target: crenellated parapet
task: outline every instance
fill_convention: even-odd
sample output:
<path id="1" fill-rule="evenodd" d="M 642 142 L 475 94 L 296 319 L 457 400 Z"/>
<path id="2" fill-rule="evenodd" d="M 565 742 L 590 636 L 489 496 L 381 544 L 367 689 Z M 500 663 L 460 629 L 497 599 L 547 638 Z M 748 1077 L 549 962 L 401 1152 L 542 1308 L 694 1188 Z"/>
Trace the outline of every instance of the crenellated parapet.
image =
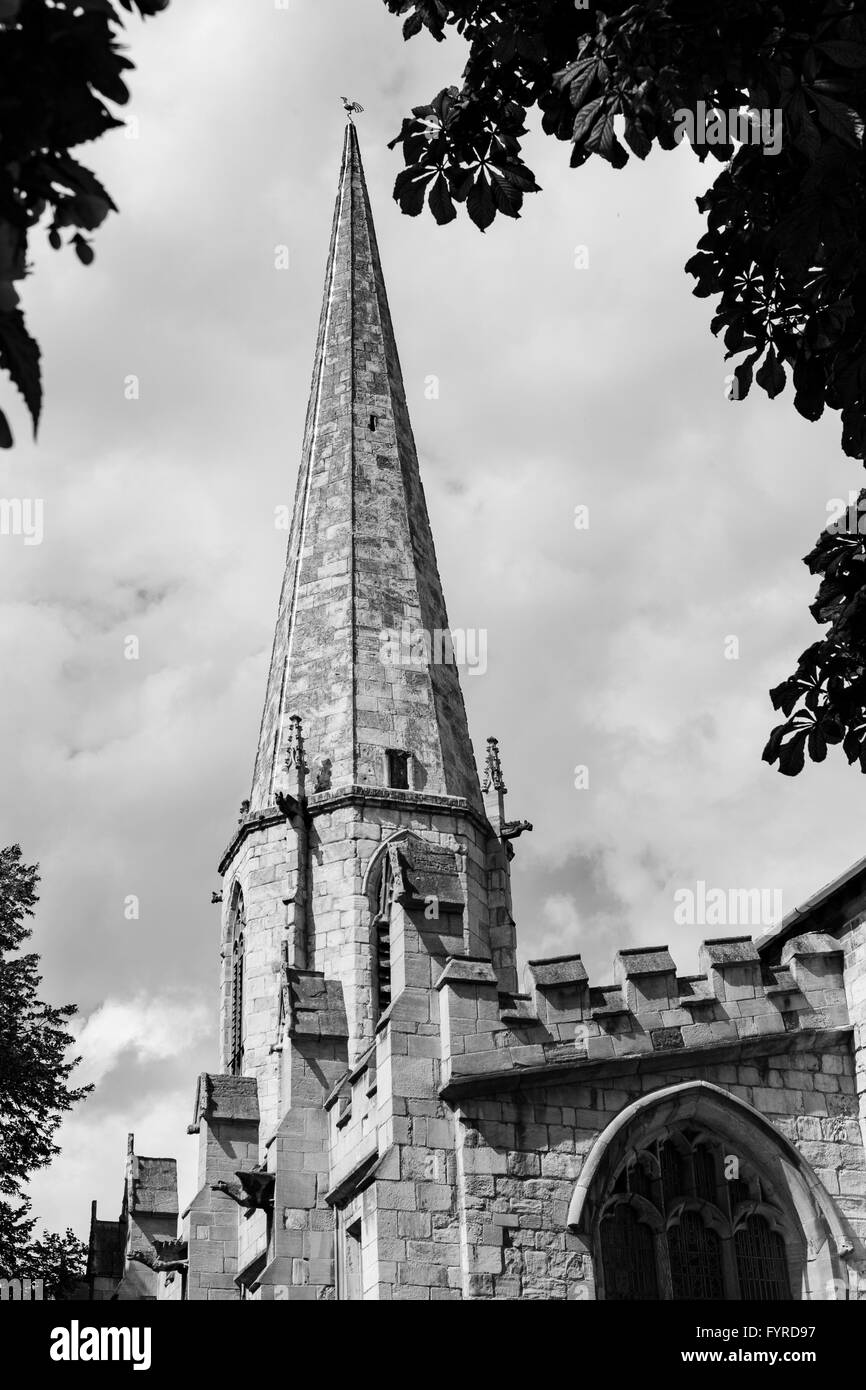
<path id="1" fill-rule="evenodd" d="M 121 1215 L 116 1222 L 99 1221 L 95 1201 L 92 1206 L 86 1277 L 84 1281 L 87 1297 L 92 1300 L 149 1301 L 161 1296 L 160 1279 L 185 1269 L 186 1250 L 178 1247 L 176 1239 L 178 1216 L 177 1164 L 173 1158 L 147 1157 L 134 1153 L 134 1135 L 129 1133 Z"/>
<path id="2" fill-rule="evenodd" d="M 708 939 L 700 947 L 701 974 L 680 975 L 666 946 L 624 949 L 616 954 L 612 983 L 592 985 L 579 954 L 529 962 L 526 971 L 527 993 L 503 995 L 487 962 L 451 959 L 437 981 L 443 1037 L 443 1080 L 560 1064 L 568 1065 L 751 1044 L 778 1034 L 778 1038 L 849 1027 L 841 944 L 829 934 L 809 932 L 786 941 L 779 965 L 767 966 L 750 937 Z"/>

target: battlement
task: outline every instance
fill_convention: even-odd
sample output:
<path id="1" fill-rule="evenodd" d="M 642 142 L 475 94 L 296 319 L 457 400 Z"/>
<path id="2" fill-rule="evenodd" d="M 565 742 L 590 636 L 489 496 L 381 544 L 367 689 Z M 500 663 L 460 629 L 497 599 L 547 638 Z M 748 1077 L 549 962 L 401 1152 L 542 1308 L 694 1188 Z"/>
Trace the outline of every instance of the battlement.
<path id="1" fill-rule="evenodd" d="M 624 949 L 616 954 L 612 983 L 592 986 L 579 955 L 529 961 L 526 970 L 527 993 L 511 996 L 498 991 L 493 973 L 482 963 L 451 959 L 436 984 L 442 998 L 444 1080 L 558 1063 L 594 1062 L 708 1048 L 847 1027 L 849 1019 L 843 974 L 843 947 L 831 934 L 808 931 L 785 942 L 779 965 L 766 965 L 752 938 L 741 936 L 705 940 L 699 951 L 700 974 L 680 976 L 666 945 Z"/>
<path id="2" fill-rule="evenodd" d="M 127 1184 L 128 1211 L 130 1216 L 138 1216 L 154 1214 L 168 1214 L 176 1216 L 178 1212 L 177 1171 L 176 1160 L 169 1158 L 151 1158 L 130 1154 L 128 1163 Z"/>

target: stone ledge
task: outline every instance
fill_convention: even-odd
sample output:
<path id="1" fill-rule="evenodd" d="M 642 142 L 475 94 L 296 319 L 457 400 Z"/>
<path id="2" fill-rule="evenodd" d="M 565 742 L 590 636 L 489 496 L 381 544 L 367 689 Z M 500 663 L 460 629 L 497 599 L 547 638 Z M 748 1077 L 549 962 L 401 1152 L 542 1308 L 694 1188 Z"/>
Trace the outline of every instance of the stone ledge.
<path id="1" fill-rule="evenodd" d="M 177 1215 L 178 1209 L 177 1178 L 177 1164 L 174 1158 L 143 1157 L 131 1153 L 128 1160 L 127 1189 L 130 1214 L 143 1214 L 165 1213 Z"/>
<path id="2" fill-rule="evenodd" d="M 752 938 L 748 936 L 707 939 L 701 943 L 700 954 L 701 964 L 705 961 L 707 965 L 721 971 L 730 968 L 735 968 L 749 965 L 754 966 L 760 963 L 760 956 Z"/>
<path id="3" fill-rule="evenodd" d="M 492 836 L 494 832 L 483 812 L 472 805 L 466 798 L 448 796 L 402 789 L 380 788 L 355 784 L 314 794 L 307 799 L 307 813 L 313 818 L 344 805 L 367 804 L 379 807 L 389 807 L 403 810 L 446 814 L 465 817 L 486 835 Z"/>
<path id="4" fill-rule="evenodd" d="M 380 1161 L 376 1136 L 373 1132 L 360 1146 L 360 1152 L 356 1151 L 349 1166 L 333 1174 L 330 1187 L 325 1196 L 326 1203 L 331 1207 L 344 1205 L 346 1201 L 373 1180 Z"/>
<path id="5" fill-rule="evenodd" d="M 844 948 L 840 942 L 826 933 L 810 932 L 789 939 L 782 948 L 781 963 L 784 968 L 793 960 L 814 958 L 823 956 L 844 955 Z"/>
<path id="6" fill-rule="evenodd" d="M 763 966 L 752 938 L 744 936 L 709 939 L 701 944 L 700 959 L 707 972 L 679 977 L 667 947 L 627 948 L 616 956 L 617 983 L 591 986 L 578 956 L 533 960 L 527 967 L 538 1020 L 537 1033 L 532 1033 L 528 1010 L 502 1012 L 501 1022 L 520 1033 L 522 1042 L 565 1042 L 565 1031 L 579 1024 L 614 1041 L 587 1040 L 598 1056 L 642 1051 L 645 1045 L 624 1042 L 624 1035 L 655 1035 L 657 1047 L 679 1047 L 670 1030 L 683 1027 L 685 1047 L 698 1045 L 696 1027 L 709 1028 L 718 1038 L 734 1028 L 743 1038 L 768 1031 L 839 1026 L 848 1022 L 840 947 L 833 939 L 814 932 L 789 943 L 790 965 Z"/>
<path id="7" fill-rule="evenodd" d="M 537 987 L 544 988 L 556 988 L 584 983 L 588 980 L 587 972 L 582 962 L 580 954 L 568 955 L 527 961 L 527 968 Z"/>
<path id="8" fill-rule="evenodd" d="M 227 1121 L 260 1122 L 256 1079 L 254 1077 L 201 1073 L 197 1081 L 193 1123 L 188 1129 L 188 1133 L 198 1133 L 201 1119 Z"/>
<path id="9" fill-rule="evenodd" d="M 484 836 L 492 837 L 495 833 L 487 817 L 466 798 L 446 796 L 399 789 L 380 788 L 351 784 L 343 787 L 310 795 L 303 805 L 304 813 L 312 818 L 345 805 L 364 804 L 433 813 L 441 813 L 466 817 Z M 258 830 L 285 823 L 286 815 L 277 805 L 246 814 L 219 860 L 218 873 L 224 876 L 237 852 L 247 837 Z"/>
<path id="10" fill-rule="evenodd" d="M 450 957 L 442 972 L 434 984 L 434 989 L 439 990 L 446 985 L 475 984 L 498 986 L 498 978 L 490 959 L 465 956 L 460 957 Z"/>
<path id="11" fill-rule="evenodd" d="M 676 967 L 667 946 L 641 948 L 629 948 L 621 950 L 617 953 L 617 960 L 620 965 L 623 976 L 628 979 L 648 976 L 676 974 Z"/>
<path id="12" fill-rule="evenodd" d="M 257 812 L 250 813 L 244 817 L 222 855 L 218 865 L 218 873 L 223 877 L 241 845 L 248 836 L 258 830 L 285 823 L 286 817 L 278 807 L 274 806 Z"/>
<path id="13" fill-rule="evenodd" d="M 561 1062 L 549 1060 L 543 1065 L 456 1074 L 437 1092 L 442 1099 L 449 1102 L 465 1096 L 521 1089 L 532 1086 L 559 1085 L 570 1082 L 585 1084 L 588 1079 L 634 1073 L 642 1075 L 659 1071 L 693 1069 L 702 1065 L 735 1064 L 753 1057 L 808 1050 L 825 1052 L 852 1036 L 853 1026 L 847 1025 L 819 1030 L 765 1034 L 733 1041 L 669 1051 L 656 1051 L 575 1061 L 573 1053 Z"/>
<path id="14" fill-rule="evenodd" d="M 515 1022 L 524 1026 L 537 1024 L 539 1021 L 536 1009 L 531 996 L 518 994 L 504 994 L 500 991 L 500 1017 L 503 1022 Z"/>

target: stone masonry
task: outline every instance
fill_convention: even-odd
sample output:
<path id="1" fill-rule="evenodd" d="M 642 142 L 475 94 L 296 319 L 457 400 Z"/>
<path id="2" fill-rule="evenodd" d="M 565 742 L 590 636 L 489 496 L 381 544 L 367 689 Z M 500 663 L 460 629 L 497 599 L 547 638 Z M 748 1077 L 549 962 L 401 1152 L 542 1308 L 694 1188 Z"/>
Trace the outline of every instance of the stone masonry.
<path id="1" fill-rule="evenodd" d="M 479 779 L 454 662 L 407 662 L 385 648 L 382 635 L 405 624 L 432 634 L 448 626 L 355 129 L 347 125 L 296 500 L 251 793 L 222 859 L 220 1070 L 199 1077 L 190 1131 L 199 1137 L 198 1191 L 180 1215 L 171 1161 L 130 1156 L 121 1221 L 93 1222 L 88 1296 L 215 1300 L 665 1299 L 670 1298 L 850 1299 L 866 1296 L 866 860 L 861 861 L 758 941 L 740 935 L 703 942 L 697 975 L 681 975 L 665 944 L 619 950 L 608 983 L 591 982 L 578 954 L 531 961 L 519 981 L 510 879 L 516 840 L 532 826 L 509 818 L 498 744 L 490 739 Z"/>

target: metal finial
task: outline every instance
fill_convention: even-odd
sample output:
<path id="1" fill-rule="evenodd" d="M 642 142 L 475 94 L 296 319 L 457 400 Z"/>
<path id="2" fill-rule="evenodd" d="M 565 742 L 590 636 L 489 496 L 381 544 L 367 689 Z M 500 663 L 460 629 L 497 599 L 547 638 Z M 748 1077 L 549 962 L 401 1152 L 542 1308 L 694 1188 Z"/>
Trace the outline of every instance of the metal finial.
<path id="1" fill-rule="evenodd" d="M 350 123 L 353 119 L 354 114 L 358 114 L 363 113 L 364 109 L 359 103 L 355 102 L 342 95 L 341 99 Z"/>
<path id="2" fill-rule="evenodd" d="M 497 791 L 506 794 L 499 753 L 498 740 L 490 736 L 487 741 L 487 751 L 485 763 L 485 773 L 481 789 L 485 792 L 489 790 L 491 786 Z"/>
<path id="3" fill-rule="evenodd" d="M 301 717 L 296 714 L 292 714 L 289 721 L 289 728 L 284 765 L 287 771 L 293 768 L 304 774 L 309 771 L 305 758 L 305 749 Z"/>

